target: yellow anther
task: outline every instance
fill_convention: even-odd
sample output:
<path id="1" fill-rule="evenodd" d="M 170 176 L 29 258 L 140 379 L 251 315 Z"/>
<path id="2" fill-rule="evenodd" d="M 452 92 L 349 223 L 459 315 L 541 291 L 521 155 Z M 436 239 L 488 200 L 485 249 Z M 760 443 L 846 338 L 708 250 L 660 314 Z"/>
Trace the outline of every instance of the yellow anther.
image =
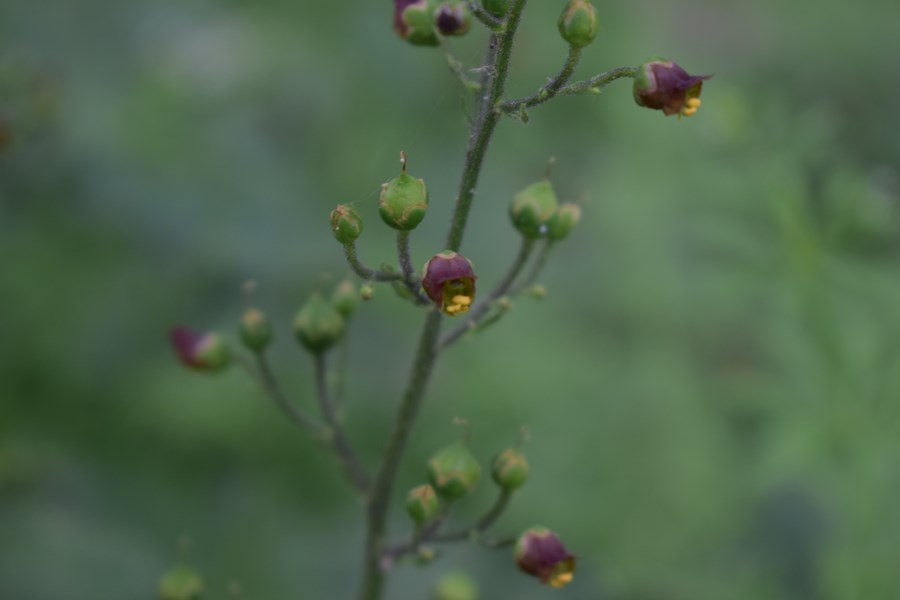
<path id="1" fill-rule="evenodd" d="M 699 108 L 701 105 L 701 100 L 695 97 L 693 98 L 688 99 L 686 103 L 689 108 Z"/>
<path id="2" fill-rule="evenodd" d="M 690 116 L 694 115 L 697 111 L 697 108 L 691 107 L 692 108 L 687 108 L 682 111 L 683 116 Z"/>
<path id="3" fill-rule="evenodd" d="M 452 298 L 452 303 L 464 306 L 468 306 L 472 303 L 472 299 L 468 296 L 462 295 L 457 295 Z"/>
<path id="4" fill-rule="evenodd" d="M 459 311 L 462 308 L 457 304 L 452 304 L 445 307 L 445 312 L 449 314 L 453 314 Z"/>
<path id="5" fill-rule="evenodd" d="M 550 585 L 555 588 L 561 588 L 572 581 L 573 577 L 572 573 L 566 573 L 558 574 L 549 581 Z"/>

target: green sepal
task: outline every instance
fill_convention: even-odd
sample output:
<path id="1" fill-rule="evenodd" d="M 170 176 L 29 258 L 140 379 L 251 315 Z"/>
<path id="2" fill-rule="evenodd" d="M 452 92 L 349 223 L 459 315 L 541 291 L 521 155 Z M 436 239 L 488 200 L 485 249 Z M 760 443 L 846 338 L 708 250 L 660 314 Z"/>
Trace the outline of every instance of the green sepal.
<path id="1" fill-rule="evenodd" d="M 434 488 L 441 497 L 449 501 L 457 500 L 471 492 L 476 486 L 480 479 L 482 469 L 480 464 L 470 451 L 464 442 L 458 441 L 444 448 L 431 458 L 428 464 L 429 478 Z"/>
<path id="2" fill-rule="evenodd" d="M 549 221 L 558 207 L 557 197 L 550 181 L 545 179 L 527 187 L 515 195 L 509 211 L 513 225 L 523 236 L 529 239 L 536 239 L 544 235 Z"/>
<path id="3" fill-rule="evenodd" d="M 333 305 L 325 300 L 317 292 L 306 303 L 297 314 L 294 320 L 294 331 L 299 342 L 311 352 L 316 353 L 324 352 L 340 339 L 344 332 L 345 326 L 345 320 Z"/>

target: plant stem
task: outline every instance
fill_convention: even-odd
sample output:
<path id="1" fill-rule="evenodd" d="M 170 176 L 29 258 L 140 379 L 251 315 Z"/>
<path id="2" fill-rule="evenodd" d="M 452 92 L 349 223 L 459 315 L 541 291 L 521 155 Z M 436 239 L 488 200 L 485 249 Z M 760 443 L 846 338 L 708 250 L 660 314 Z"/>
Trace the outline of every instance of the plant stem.
<path id="1" fill-rule="evenodd" d="M 314 354 L 316 389 L 320 407 L 323 417 L 330 427 L 329 442 L 340 462 L 345 474 L 352 485 L 361 493 L 366 493 L 371 485 L 369 477 L 349 443 L 337 418 L 327 385 L 327 367 L 324 352 Z"/>
<path id="2" fill-rule="evenodd" d="M 502 31 L 503 23 L 482 7 L 478 0 L 468 0 L 467 4 L 475 17 L 492 32 L 497 32 Z"/>
<path id="3" fill-rule="evenodd" d="M 530 286 L 534 284 L 545 266 L 551 252 L 555 245 L 554 241 L 548 239 L 545 242 L 530 272 L 524 281 L 513 290 L 513 295 L 517 295 Z"/>
<path id="4" fill-rule="evenodd" d="M 541 104 L 555 97 L 571 77 L 578 63 L 582 52 L 581 48 L 570 46 L 566 60 L 558 74 L 532 96 L 503 102 L 498 109 L 505 113 L 510 113 Z"/>
<path id="5" fill-rule="evenodd" d="M 477 306 L 473 309 L 465 322 L 459 325 L 441 339 L 441 347 L 446 348 L 475 327 L 493 305 L 495 301 L 507 293 L 529 258 L 534 246 L 534 240 L 523 237 L 522 244 L 515 260 L 501 281 L 491 293 Z"/>
<path id="6" fill-rule="evenodd" d="M 354 241 L 344 245 L 344 249 L 346 260 L 356 274 L 360 277 L 366 280 L 383 281 L 403 281 L 402 274 L 372 269 L 364 265 L 358 257 L 356 247 Z"/>
<path id="7" fill-rule="evenodd" d="M 431 304 L 429 300 L 420 290 L 420 282 L 411 261 L 409 244 L 410 232 L 406 231 L 399 231 L 397 235 L 397 244 L 398 258 L 401 269 L 404 284 L 411 294 L 414 302 L 423 305 Z"/>
<path id="8" fill-rule="evenodd" d="M 512 496 L 512 492 L 506 490 L 502 490 L 496 501 L 489 511 L 472 526 L 455 532 L 433 536 L 430 540 L 437 542 L 445 542 L 466 540 L 472 537 L 476 537 L 487 529 L 500 517 L 507 506 Z"/>
<path id="9" fill-rule="evenodd" d="M 381 563 L 381 549 L 386 532 L 388 512 L 395 476 L 404 451 L 409 434 L 423 399 L 437 357 L 442 314 L 432 308 L 425 319 L 407 386 L 401 403 L 381 466 L 377 474 L 368 502 L 363 580 L 359 600 L 380 600 L 383 595 L 385 579 Z M 494 109 L 502 97 L 508 72 L 515 33 L 527 0 L 512 0 L 504 32 L 491 36 L 489 55 L 493 58 L 487 67 L 485 81 L 489 83 L 489 91 L 483 97 L 471 134 L 454 214 L 448 235 L 447 249 L 459 250 L 485 153 L 500 116 Z"/>
<path id="10" fill-rule="evenodd" d="M 558 95 L 576 95 L 589 92 L 597 92 L 602 88 L 616 80 L 622 78 L 634 78 L 638 71 L 637 67 L 619 67 L 599 74 L 589 79 L 573 83 L 565 86 L 558 91 Z"/>
<path id="11" fill-rule="evenodd" d="M 322 440 L 326 438 L 327 432 L 324 427 L 301 412 L 282 390 L 275 375 L 270 366 L 264 352 L 255 352 L 254 356 L 259 382 L 267 395 L 272 398 L 288 419 L 296 425 L 314 435 L 317 439 Z M 247 364 L 248 371 L 252 371 L 252 366 Z"/>

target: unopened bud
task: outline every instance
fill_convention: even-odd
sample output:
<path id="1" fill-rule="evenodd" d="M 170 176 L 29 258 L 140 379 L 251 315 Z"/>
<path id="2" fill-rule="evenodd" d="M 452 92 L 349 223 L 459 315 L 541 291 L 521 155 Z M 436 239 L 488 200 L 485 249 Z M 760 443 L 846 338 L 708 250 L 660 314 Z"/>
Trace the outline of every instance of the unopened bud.
<path id="1" fill-rule="evenodd" d="M 331 212 L 330 217 L 332 232 L 336 240 L 342 244 L 349 244 L 358 239 L 362 232 L 363 224 L 362 218 L 358 211 L 349 205 L 340 204 Z"/>
<path id="2" fill-rule="evenodd" d="M 565 239 L 571 232 L 579 222 L 581 218 L 581 210 L 579 206 L 573 203 L 566 203 L 559 206 L 550 219 L 547 225 L 547 235 L 550 240 L 555 241 L 559 241 Z"/>
<path id="3" fill-rule="evenodd" d="M 438 498 L 434 489 L 431 485 L 426 484 L 414 488 L 408 493 L 406 504 L 406 508 L 409 515 L 417 524 L 421 525 L 434 519 L 437 515 L 440 507 Z"/>
<path id="4" fill-rule="evenodd" d="M 351 280 L 347 279 L 339 284 L 335 289 L 332 295 L 331 301 L 336 310 L 347 320 L 354 314 L 359 303 L 360 296 L 355 284 Z"/>
<path id="5" fill-rule="evenodd" d="M 415 228 L 425 217 L 428 201 L 428 195 L 424 181 L 410 176 L 406 171 L 406 155 L 401 152 L 402 173 L 383 185 L 380 198 L 379 209 L 380 214 L 385 223 L 391 227 L 403 231 L 409 231 Z"/>
<path id="6" fill-rule="evenodd" d="M 255 308 L 248 308 L 244 313 L 241 319 L 240 326 L 240 336 L 243 343 L 248 349 L 258 352 L 262 350 L 270 343 L 273 334 L 271 325 L 265 314 L 261 311 Z"/>
<path id="7" fill-rule="evenodd" d="M 464 1 L 457 1 L 455 2 L 444 2 L 437 9 L 435 15 L 435 23 L 438 30 L 442 35 L 449 36 L 461 36 L 465 34 L 469 31 L 471 24 L 471 19 L 467 5 Z"/>
<path id="8" fill-rule="evenodd" d="M 204 333 L 196 332 L 188 328 L 179 326 L 172 329 L 169 335 L 171 343 L 181 361 L 185 366 L 199 371 L 214 372 L 221 371 L 231 364 L 231 350 L 218 334 L 210 332 Z"/>
<path id="9" fill-rule="evenodd" d="M 435 7 L 434 0 L 394 0 L 394 30 L 398 36 L 414 45 L 423 46 L 437 46 L 439 42 L 436 31 L 434 17 Z"/>
<path id="10" fill-rule="evenodd" d="M 439 579 L 434 589 L 433 600 L 478 600 L 479 596 L 477 587 L 473 579 L 467 573 L 460 571 L 455 571 L 446 574 Z"/>
<path id="11" fill-rule="evenodd" d="M 584 48 L 594 40 L 598 30 L 598 23 L 594 7 L 589 0 L 570 0 L 559 18 L 558 25 L 560 33 L 564 40 L 575 48 Z"/>
<path id="12" fill-rule="evenodd" d="M 341 338 L 344 332 L 345 322 L 340 313 L 329 303 L 324 300 L 317 292 L 307 302 L 296 315 L 294 322 L 294 329 L 297 338 L 303 346 L 313 353 L 320 353 L 325 351 Z"/>
<path id="13" fill-rule="evenodd" d="M 481 475 L 481 467 L 464 442 L 458 441 L 446 447 L 437 453 L 428 463 L 429 479 L 439 495 L 449 501 L 458 499 L 466 495 L 476 487 Z"/>
<path id="14" fill-rule="evenodd" d="M 370 284 L 365 284 L 360 287 L 360 296 L 363 301 L 368 301 L 372 299 L 375 292 L 375 288 Z"/>
<path id="15" fill-rule="evenodd" d="M 546 234 L 549 222 L 558 207 L 557 197 L 550 181 L 545 179 L 529 186 L 516 194 L 510 206 L 510 216 L 514 226 L 523 236 L 529 239 L 536 239 Z"/>
<path id="16" fill-rule="evenodd" d="M 198 574 L 192 569 L 184 565 L 180 565 L 173 568 L 161 579 L 159 592 L 161 600 L 200 600 L 204 588 L 202 580 Z"/>
<path id="17" fill-rule="evenodd" d="M 529 473 L 529 465 L 525 457 L 522 452 L 514 448 L 510 448 L 500 453 L 495 459 L 492 466 L 492 476 L 497 485 L 506 491 L 513 491 L 521 487 L 527 480 Z"/>

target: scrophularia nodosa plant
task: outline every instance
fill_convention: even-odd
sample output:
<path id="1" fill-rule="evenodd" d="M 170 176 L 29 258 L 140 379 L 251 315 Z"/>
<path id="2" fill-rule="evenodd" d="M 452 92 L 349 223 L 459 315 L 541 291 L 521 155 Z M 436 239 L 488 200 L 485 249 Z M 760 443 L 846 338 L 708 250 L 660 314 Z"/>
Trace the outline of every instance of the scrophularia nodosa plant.
<path id="1" fill-rule="evenodd" d="M 510 563 L 548 586 L 561 587 L 573 582 L 576 560 L 553 531 L 542 527 L 527 528 L 518 538 L 491 535 L 492 526 L 528 478 L 530 468 L 519 444 L 499 451 L 490 467 L 490 478 L 497 489 L 497 500 L 474 522 L 459 528 L 448 527 L 455 504 L 464 500 L 483 478 L 481 464 L 464 438 L 437 449 L 422 471 L 428 478 L 398 498 L 395 481 L 417 413 L 425 400 L 429 379 L 443 352 L 465 336 L 473 336 L 501 320 L 518 296 L 541 297 L 544 288 L 534 285 L 553 247 L 571 234 L 581 218 L 581 208 L 575 203 L 560 203 L 548 174 L 513 194 L 507 208 L 512 227 L 520 234 L 521 245 L 505 275 L 493 283 L 478 280 L 473 261 L 459 251 L 490 139 L 504 116 L 527 122 L 530 109 L 561 96 L 595 94 L 614 81 L 631 78 L 636 104 L 682 118 L 697 113 L 704 76 L 692 76 L 673 61 L 655 57 L 636 67 L 617 67 L 580 81 L 570 81 L 584 51 L 597 37 L 600 23 L 596 9 L 589 0 L 568 0 L 555 25 L 569 48 L 560 71 L 530 96 L 509 99 L 504 92 L 517 33 L 528 0 L 394 0 L 392 18 L 395 35 L 415 47 L 440 49 L 474 105 L 474 116 L 452 217 L 445 241 L 432 240 L 433 256 L 417 271 L 410 253 L 410 236 L 428 214 L 429 194 L 425 181 L 407 172 L 407 156 L 401 152 L 400 174 L 383 184 L 378 210 L 384 224 L 396 231 L 397 265 L 371 268 L 360 258 L 356 244 L 363 234 L 363 220 L 352 199 L 344 199 L 330 214 L 331 230 L 358 281 L 344 280 L 329 293 L 319 289 L 301 305 L 292 324 L 295 338 L 311 357 L 319 414 L 314 416 L 293 403 L 269 364 L 267 354 L 274 328 L 261 308 L 247 307 L 237 326 L 243 351 L 229 345 L 220 334 L 177 327 L 171 330 L 171 342 L 181 362 L 192 370 L 219 373 L 234 365 L 244 368 L 289 420 L 333 454 L 347 481 L 363 500 L 366 532 L 358 597 L 362 600 L 382 599 L 388 574 L 407 559 L 422 562 L 434 558 L 434 544 L 471 541 L 490 548 L 516 548 Z M 378 287 L 387 287 L 422 315 L 423 324 L 387 444 L 374 472 L 365 468 L 335 413 L 330 355 L 347 336 L 361 299 L 370 300 Z M 454 55 L 446 38 L 465 35 L 476 24 L 490 31 L 485 63 L 466 70 Z M 204 588 L 198 575 L 182 564 L 164 577 L 160 593 L 165 600 L 197 599 Z M 475 598 L 475 584 L 464 574 L 454 573 L 437 582 L 435 594 L 464 593 L 458 598 Z M 388 527 L 389 508 L 403 501 L 411 521 L 407 536 L 392 540 Z M 554 515 L 538 515 L 550 521 Z"/>

